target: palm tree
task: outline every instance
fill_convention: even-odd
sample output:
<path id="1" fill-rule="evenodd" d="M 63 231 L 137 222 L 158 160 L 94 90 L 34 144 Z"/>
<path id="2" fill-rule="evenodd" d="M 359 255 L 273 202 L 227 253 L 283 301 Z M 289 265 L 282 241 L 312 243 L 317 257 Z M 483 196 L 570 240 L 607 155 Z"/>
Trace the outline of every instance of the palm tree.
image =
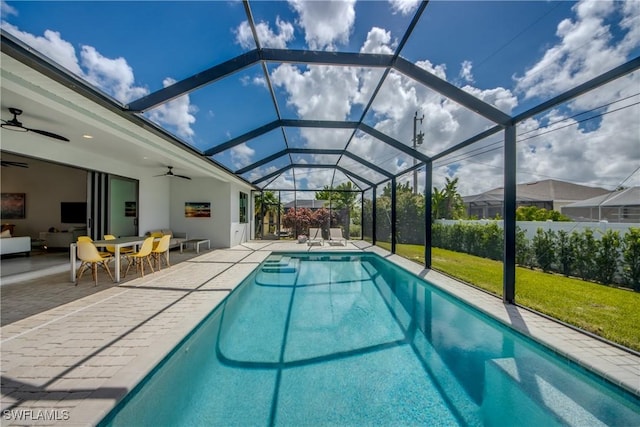
<path id="1" fill-rule="evenodd" d="M 274 191 L 263 191 L 262 194 L 255 196 L 255 203 L 256 225 L 257 229 L 255 234 L 262 234 L 262 226 L 264 222 L 265 217 L 269 225 L 272 221 L 272 219 L 278 220 L 280 215 L 283 211 L 283 207 Z"/>
<path id="2" fill-rule="evenodd" d="M 458 192 L 457 187 L 459 179 L 458 177 L 451 179 L 447 177 L 446 180 L 445 185 L 442 190 L 438 190 L 435 186 L 433 189 L 432 198 L 432 219 L 459 219 L 465 217 L 465 210 L 464 203 L 461 196 Z"/>
<path id="3" fill-rule="evenodd" d="M 351 214 L 355 207 L 358 193 L 351 181 L 350 181 L 339 184 L 335 189 L 328 186 L 324 186 L 323 190 L 316 192 L 316 200 L 330 200 L 333 209 L 339 210 L 340 209 L 345 209 L 347 215 L 345 227 L 347 228 L 346 232 L 349 233 L 349 228 L 351 221 Z"/>

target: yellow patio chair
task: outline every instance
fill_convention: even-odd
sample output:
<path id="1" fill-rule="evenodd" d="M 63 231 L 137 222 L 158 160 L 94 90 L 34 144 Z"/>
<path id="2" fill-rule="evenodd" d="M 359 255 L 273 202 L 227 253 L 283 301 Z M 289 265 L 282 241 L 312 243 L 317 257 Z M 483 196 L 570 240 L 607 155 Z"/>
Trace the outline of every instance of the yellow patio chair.
<path id="1" fill-rule="evenodd" d="M 152 272 L 154 272 L 150 257 L 153 246 L 154 238 L 152 237 L 147 237 L 144 241 L 140 248 L 138 252 L 134 252 L 127 255 L 129 263 L 123 277 L 125 277 L 129 270 L 132 264 L 136 264 L 136 271 L 140 270 L 143 278 L 144 276 L 144 264 L 145 260 L 146 260 Z"/>
<path id="2" fill-rule="evenodd" d="M 113 282 L 114 279 L 108 267 L 108 262 L 111 258 L 111 256 L 102 256 L 93 243 L 85 240 L 85 241 L 77 241 L 77 253 L 79 258 L 82 262 L 78 270 L 76 285 L 77 286 L 84 272 L 89 268 L 91 268 L 96 287 L 98 283 L 97 276 L 97 267 L 99 265 L 105 269 Z"/>
<path id="3" fill-rule="evenodd" d="M 77 237 L 77 242 L 86 242 L 93 243 L 93 241 L 91 237 L 84 235 Z M 98 251 L 103 257 L 107 257 L 111 254 L 108 252 L 98 250 Z"/>
<path id="4" fill-rule="evenodd" d="M 161 266 L 162 255 L 164 254 L 164 258 L 166 266 L 168 267 L 170 266 L 169 259 L 169 248 L 171 237 L 172 236 L 167 234 L 162 236 L 158 242 L 154 246 L 152 250 L 151 255 L 156 262 L 157 269 L 160 270 Z"/>
<path id="5" fill-rule="evenodd" d="M 159 242 L 159 240 L 155 240 L 155 239 L 159 239 L 163 237 L 164 235 L 164 233 L 160 232 L 153 232 L 149 235 L 154 238 L 153 249 L 154 249 L 158 246 Z"/>
<path id="6" fill-rule="evenodd" d="M 120 255 L 121 259 L 125 258 L 128 262 L 127 254 L 128 255 L 134 252 L 134 249 L 130 247 L 121 247 L 120 250 Z M 113 256 L 115 256 L 115 246 L 111 245 L 107 245 L 105 248 L 107 252 Z M 113 235 L 107 234 L 102 238 L 105 240 L 114 240 L 117 238 Z"/>

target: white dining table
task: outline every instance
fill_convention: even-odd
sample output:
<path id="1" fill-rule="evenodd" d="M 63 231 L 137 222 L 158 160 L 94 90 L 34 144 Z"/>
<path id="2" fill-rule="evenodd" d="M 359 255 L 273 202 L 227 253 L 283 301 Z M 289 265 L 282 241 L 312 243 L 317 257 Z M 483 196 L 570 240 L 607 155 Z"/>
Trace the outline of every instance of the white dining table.
<path id="1" fill-rule="evenodd" d="M 130 237 L 121 237 L 110 240 L 96 240 L 92 243 L 97 247 L 114 246 L 115 254 L 114 252 L 115 264 L 114 282 L 120 282 L 121 260 L 120 251 L 122 247 L 132 247 L 140 245 L 145 241 L 146 237 L 142 236 L 134 236 Z M 77 270 L 76 266 L 77 260 L 77 244 L 73 242 L 70 246 L 70 255 L 71 269 L 70 273 L 71 281 L 75 283 Z"/>

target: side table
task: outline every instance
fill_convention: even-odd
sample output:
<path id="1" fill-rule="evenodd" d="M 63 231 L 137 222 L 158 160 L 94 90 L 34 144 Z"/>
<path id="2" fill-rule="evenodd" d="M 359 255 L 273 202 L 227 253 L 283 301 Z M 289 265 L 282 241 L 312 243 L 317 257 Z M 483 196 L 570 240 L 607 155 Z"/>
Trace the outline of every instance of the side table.
<path id="1" fill-rule="evenodd" d="M 197 238 L 193 239 L 189 239 L 181 242 L 180 245 L 180 253 L 183 253 L 184 247 L 192 245 L 196 251 L 196 253 L 200 253 L 200 247 L 201 245 L 206 243 L 207 247 L 207 249 L 210 249 L 210 240 L 208 239 L 200 239 Z"/>

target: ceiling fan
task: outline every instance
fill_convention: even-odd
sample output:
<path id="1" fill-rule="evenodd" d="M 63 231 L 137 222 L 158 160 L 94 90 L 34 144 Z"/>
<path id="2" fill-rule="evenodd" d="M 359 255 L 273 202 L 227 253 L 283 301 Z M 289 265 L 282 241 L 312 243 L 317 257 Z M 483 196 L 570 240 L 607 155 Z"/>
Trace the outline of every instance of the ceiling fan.
<path id="1" fill-rule="evenodd" d="M 24 168 L 28 168 L 28 164 L 23 162 L 19 162 L 9 161 L 1 160 L 3 161 L 0 161 L 2 167 L 8 167 L 12 166 Z"/>
<path id="2" fill-rule="evenodd" d="M 18 108 L 8 107 L 10 112 L 14 117 L 8 121 L 3 119 L 0 127 L 4 129 L 20 132 L 26 132 L 30 131 L 36 133 L 56 139 L 64 141 L 70 141 L 69 139 L 63 136 L 47 131 L 36 129 L 28 128 L 22 125 L 22 123 L 16 118 L 24 112 Z"/>
<path id="3" fill-rule="evenodd" d="M 189 180 L 191 180 L 191 178 L 187 176 L 174 174 L 172 171 L 173 167 L 171 166 L 167 166 L 168 170 L 166 173 L 160 175 L 156 175 L 156 177 L 165 176 L 181 178 Z"/>

